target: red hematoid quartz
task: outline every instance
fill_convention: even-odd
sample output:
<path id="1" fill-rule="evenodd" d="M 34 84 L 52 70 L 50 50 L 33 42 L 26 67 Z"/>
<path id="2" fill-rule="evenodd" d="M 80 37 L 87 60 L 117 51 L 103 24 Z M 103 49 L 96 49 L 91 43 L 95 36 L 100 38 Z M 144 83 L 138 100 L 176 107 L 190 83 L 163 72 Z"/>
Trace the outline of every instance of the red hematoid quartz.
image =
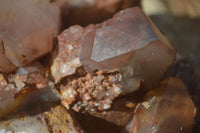
<path id="1" fill-rule="evenodd" d="M 151 89 L 158 85 L 168 67 L 175 59 L 176 53 L 167 40 L 144 14 L 141 9 L 136 7 L 137 8 L 129 8 L 121 11 L 116 14 L 110 19 L 102 23 L 94 25 L 92 24 L 84 28 L 78 25 L 72 26 L 58 36 L 58 52 L 51 67 L 51 71 L 56 83 L 62 78 L 73 74 L 81 67 L 92 77 L 87 79 L 88 76 L 74 79 L 72 84 L 64 85 L 61 86 L 61 91 L 63 98 L 63 103 L 68 107 L 72 103 L 79 99 L 84 103 L 88 100 L 88 106 L 91 105 L 91 106 L 95 105 L 95 100 L 98 103 L 102 103 L 102 107 L 109 108 L 114 98 L 124 94 L 130 93 L 136 90 L 143 84 L 146 88 Z M 116 71 L 120 76 L 120 81 L 116 80 L 111 81 L 118 87 L 120 91 L 113 95 L 113 91 L 105 90 L 103 93 L 103 89 L 101 91 L 102 94 L 107 94 L 100 100 L 92 95 L 100 88 L 105 88 L 105 85 L 101 84 L 107 76 L 115 79 L 113 75 Z M 102 76 L 106 76 L 98 83 L 93 83 L 95 77 L 101 78 Z M 104 71 L 99 75 L 94 73 L 98 71 Z M 85 94 L 88 90 L 87 97 L 89 100 L 85 99 L 86 95 Z M 99 110 L 104 109 L 99 106 Z M 83 88 L 79 87 L 77 88 L 77 84 Z M 110 86 L 111 90 L 114 88 Z M 111 82 L 109 80 L 107 84 Z"/>
<path id="2" fill-rule="evenodd" d="M 149 19 L 149 18 L 144 15 L 140 8 L 136 7 L 137 8 L 129 8 L 121 11 L 116 14 L 110 19 L 102 23 L 94 25 L 92 24 L 84 28 L 78 25 L 72 26 L 59 35 L 58 39 L 59 41 L 58 49 L 58 53 L 55 59 L 51 68 L 52 74 L 57 83 L 61 78 L 74 74 L 77 67 L 83 66 L 87 72 L 91 73 L 95 70 L 102 70 L 106 72 L 112 72 L 119 71 L 123 76 L 125 80 L 127 85 L 129 81 L 135 84 L 135 87 L 138 82 L 145 81 L 145 86 L 153 87 L 157 85 L 167 68 L 175 58 L 176 53 L 171 46 L 168 41 L 159 31 Z"/>

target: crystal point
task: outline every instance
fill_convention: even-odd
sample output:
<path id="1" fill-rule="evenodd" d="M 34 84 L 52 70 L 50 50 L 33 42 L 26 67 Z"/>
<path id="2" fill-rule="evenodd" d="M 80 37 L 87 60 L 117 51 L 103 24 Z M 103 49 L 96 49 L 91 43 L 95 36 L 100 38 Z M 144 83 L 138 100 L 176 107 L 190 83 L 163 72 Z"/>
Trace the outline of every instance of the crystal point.
<path id="1" fill-rule="evenodd" d="M 113 17 L 113 21 L 112 22 L 108 24 L 105 22 L 102 27 L 96 30 L 91 59 L 97 62 L 100 62 L 111 58 L 131 52 L 144 47 L 150 42 L 157 40 L 157 36 L 156 35 L 151 28 L 150 24 L 149 24 L 147 19 L 143 16 L 142 12 L 138 9 L 136 9 L 133 11 L 125 10 L 118 13 Z"/>
<path id="2" fill-rule="evenodd" d="M 72 26 L 61 34 L 58 39 L 59 39 L 59 50 L 58 55 L 55 60 L 52 67 L 52 74 L 57 81 L 63 77 L 68 76 L 75 73 L 76 68 L 82 66 L 87 72 L 92 73 L 96 70 L 102 70 L 106 72 L 115 72 L 117 71 L 121 73 L 123 80 L 127 83 L 121 83 L 125 85 L 129 82 L 129 83 L 134 82 L 132 88 L 127 86 L 123 86 L 125 89 L 128 88 L 127 92 L 131 92 L 137 89 L 140 82 L 144 81 L 145 87 L 152 88 L 159 84 L 159 82 L 170 64 L 174 61 L 176 56 L 176 52 L 169 43 L 169 41 L 164 37 L 150 20 L 143 13 L 140 8 L 136 7 L 134 8 L 129 8 L 121 11 L 117 13 L 110 19 L 98 24 L 94 25 L 93 24 L 89 25 L 84 28 L 76 26 Z M 66 55 L 71 52 L 63 47 L 71 47 L 72 43 L 76 50 L 73 54 L 76 54 L 70 61 Z M 70 33 L 73 28 L 79 30 L 79 32 Z M 63 35 L 65 34 L 74 37 L 70 38 Z M 77 63 L 70 63 L 74 60 L 77 60 Z M 65 40 L 64 44 L 61 38 Z M 64 67 L 66 71 L 62 71 Z"/>
<path id="3" fill-rule="evenodd" d="M 45 0 L 44 1 L 30 0 L 21 0 L 17 1 L 7 0 L 0 0 L 0 31 L 1 51 L 0 56 L 5 59 L 0 62 L 0 71 L 9 72 L 16 68 L 26 64 L 47 53 L 52 50 L 53 43 L 53 39 L 57 34 L 60 22 L 60 15 L 59 8 Z M 9 62 L 12 66 L 7 66 Z"/>
<path id="4" fill-rule="evenodd" d="M 85 28 L 86 30 L 82 37 L 82 41 L 80 41 L 82 49 L 80 53 L 81 63 L 87 67 L 88 71 L 92 71 L 96 69 L 102 69 L 110 71 L 114 70 L 118 70 L 125 66 L 129 64 L 134 63 L 132 60 L 136 59 L 135 56 L 136 51 L 141 51 L 150 45 L 159 41 L 160 45 L 163 45 L 163 55 L 168 56 L 168 63 L 172 62 L 173 58 L 173 51 L 171 47 L 166 38 L 164 40 L 162 35 L 159 31 L 152 23 L 143 13 L 140 9 L 136 7 L 137 8 L 131 8 L 123 10 L 114 15 L 113 18 L 106 21 L 102 23 L 92 26 L 91 25 Z M 150 57 L 155 56 L 154 53 L 151 53 Z M 165 65 L 169 65 L 166 62 Z"/>

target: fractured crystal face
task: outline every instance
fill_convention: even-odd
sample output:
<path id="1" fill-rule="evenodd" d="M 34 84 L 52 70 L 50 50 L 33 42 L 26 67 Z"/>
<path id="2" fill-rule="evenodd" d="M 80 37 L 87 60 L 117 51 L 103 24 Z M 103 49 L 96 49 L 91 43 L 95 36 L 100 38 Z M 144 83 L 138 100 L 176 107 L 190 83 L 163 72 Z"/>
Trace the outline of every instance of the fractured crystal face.
<path id="1" fill-rule="evenodd" d="M 55 55 L 57 55 L 53 61 L 53 63 L 51 67 L 52 76 L 54 77 L 55 81 L 56 82 L 57 82 L 62 78 L 68 75 L 75 73 L 76 69 L 76 68 L 81 66 L 80 60 L 78 56 L 80 45 L 77 45 L 77 44 L 81 37 L 83 32 L 83 28 L 77 25 L 76 26 L 72 26 L 68 29 L 62 32 L 58 37 L 58 54 Z"/>
<path id="2" fill-rule="evenodd" d="M 60 12 L 58 7 L 52 4 L 47 1 L 29 0 L 21 0 L 17 1 L 7 0 L 1 0 L 0 3 L 0 17 L 1 15 L 0 22 L 0 57 L 3 58 L 0 62 L 0 71 L 7 72 L 11 71 L 17 67 L 24 65 L 45 54 L 51 51 L 53 43 L 53 39 L 57 34 L 60 22 Z"/>
<path id="3" fill-rule="evenodd" d="M 146 96 L 146 101 L 145 101 L 138 105 L 136 109 L 134 118 L 132 124 L 129 128 L 130 133 L 136 133 L 153 132 L 157 133 L 158 132 L 167 133 L 188 132 L 192 132 L 193 123 L 196 112 L 196 108 L 191 98 L 190 97 L 184 84 L 181 79 L 173 78 L 172 77 L 163 81 L 160 88 L 150 91 Z"/>

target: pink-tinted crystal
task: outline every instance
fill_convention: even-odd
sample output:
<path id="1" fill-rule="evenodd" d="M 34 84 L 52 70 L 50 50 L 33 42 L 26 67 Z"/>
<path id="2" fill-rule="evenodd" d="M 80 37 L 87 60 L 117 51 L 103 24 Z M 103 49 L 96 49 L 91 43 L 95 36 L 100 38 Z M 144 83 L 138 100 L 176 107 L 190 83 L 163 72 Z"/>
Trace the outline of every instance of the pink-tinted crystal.
<path id="1" fill-rule="evenodd" d="M 151 88 L 157 85 L 167 68 L 175 58 L 175 52 L 171 47 L 168 41 L 159 31 L 153 24 L 143 13 L 139 8 L 130 8 L 121 11 L 113 16 L 113 18 L 100 24 L 96 25 L 90 25 L 86 27 L 82 38 L 80 42 L 81 46 L 80 59 L 82 64 L 87 71 L 91 72 L 97 69 L 108 71 L 120 71 L 127 83 L 133 82 L 137 80 L 138 83 L 144 80 L 145 85 Z"/>
<path id="2" fill-rule="evenodd" d="M 168 41 L 159 31 L 148 18 L 143 13 L 140 8 L 136 7 L 123 10 L 114 15 L 112 18 L 102 23 L 95 25 L 91 24 L 84 28 L 82 28 L 79 26 L 73 26 L 68 29 L 62 33 L 59 37 L 59 50 L 58 55 L 55 60 L 51 69 L 53 77 L 56 79 L 56 82 L 63 77 L 68 76 L 74 73 L 77 67 L 82 66 L 87 72 L 92 73 L 96 70 L 102 70 L 106 72 L 112 72 L 119 71 L 122 75 L 122 83 L 125 90 L 127 90 L 127 93 L 131 92 L 135 90 L 139 87 L 140 83 L 143 82 L 147 88 L 152 88 L 159 84 L 159 82 L 170 64 L 175 60 L 176 53 L 171 46 Z M 75 48 L 73 53 L 66 49 L 71 47 Z M 79 63 L 73 62 L 75 60 Z"/>
<path id="3" fill-rule="evenodd" d="M 135 111 L 135 115 L 132 123 L 129 127 L 129 131 L 132 133 L 142 133 L 146 132 L 153 133 L 160 133 L 158 132 L 167 133 L 174 133 L 181 132 L 185 133 L 192 132 L 193 123 L 195 114 L 196 112 L 196 108 L 193 103 L 182 80 L 175 78 L 169 78 L 165 80 L 162 83 L 161 87 L 150 92 L 146 95 L 146 101 L 138 105 L 137 109 Z"/>
<path id="4" fill-rule="evenodd" d="M 164 57 L 165 57 L 170 56 L 170 52 L 171 48 L 169 43 L 160 38 L 161 34 L 157 29 L 154 30 L 155 27 L 153 25 L 143 13 L 139 8 L 128 8 L 130 9 L 123 10 L 113 16 L 113 18 L 100 24 L 96 25 L 90 25 L 86 27 L 81 42 L 81 47 L 82 47 L 80 55 L 81 61 L 89 70 L 100 69 L 118 69 L 128 64 L 133 63 L 135 58 L 134 56 L 136 51 L 142 50 L 142 48 L 146 48 L 147 46 L 152 44 L 156 45 L 160 45 L 160 47 L 166 47 L 162 49 Z M 151 51 L 152 56 L 156 57 L 154 56 L 158 55 Z M 170 58 L 168 57 L 170 62 L 172 57 Z"/>
<path id="5" fill-rule="evenodd" d="M 44 1 L 36 0 L 20 0 L 16 1 L 8 0 L 1 0 L 0 3 L 0 46 L 0 55 L 1 59 L 0 64 L 0 71 L 6 72 L 10 72 L 15 68 L 24 65 L 45 54 L 50 51 L 51 51 L 53 43 L 53 39 L 58 31 L 60 20 L 60 12 L 58 7 L 52 4 L 45 0 Z"/>
<path id="6" fill-rule="evenodd" d="M 76 72 L 76 68 L 81 66 L 80 60 L 78 54 L 80 47 L 80 46 L 78 43 L 81 37 L 83 32 L 83 28 L 77 25 L 75 26 L 73 26 L 66 30 L 61 33 L 58 37 L 58 53 L 56 53 L 56 58 L 55 58 L 51 67 L 52 75 L 55 79 L 56 82 L 67 75 L 70 75 Z"/>

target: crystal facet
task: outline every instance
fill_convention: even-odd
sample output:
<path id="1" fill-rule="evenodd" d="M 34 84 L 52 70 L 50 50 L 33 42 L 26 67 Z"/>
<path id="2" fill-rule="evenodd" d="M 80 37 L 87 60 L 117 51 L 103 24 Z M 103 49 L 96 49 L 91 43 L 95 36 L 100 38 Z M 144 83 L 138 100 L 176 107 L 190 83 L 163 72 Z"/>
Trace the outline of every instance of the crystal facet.
<path id="1" fill-rule="evenodd" d="M 154 53 L 154 51 L 150 51 L 155 48 L 147 48 L 152 46 L 150 45 L 157 45 L 162 53 L 161 55 L 159 52 L 160 60 L 164 60 L 164 61 L 159 69 L 163 69 L 163 64 L 168 66 L 173 59 L 173 52 L 169 43 L 163 36 L 148 19 L 139 8 L 130 8 L 121 11 L 113 16 L 113 18 L 104 22 L 100 24 L 87 26 L 80 42 L 81 44 L 81 49 L 80 53 L 81 63 L 86 67 L 88 71 L 92 71 L 96 69 L 102 69 L 106 70 L 111 71 L 118 69 L 118 70 L 128 65 L 129 66 L 134 67 L 135 60 L 137 60 L 136 56 L 141 56 L 141 59 L 145 55 L 143 50 L 147 49 L 149 58 L 148 62 L 152 61 L 157 60 L 158 53 Z"/>
<path id="2" fill-rule="evenodd" d="M 52 50 L 53 43 L 53 39 L 57 34 L 60 22 L 60 15 L 59 8 L 45 0 L 44 1 L 32 0 L 20 0 L 16 1 L 8 0 L 1 0 L 0 3 L 0 43 L 0 56 L 2 60 L 0 62 L 0 71 L 6 72 L 10 72 L 15 68 L 24 65 L 45 54 Z"/>
<path id="3" fill-rule="evenodd" d="M 59 47 L 58 55 L 56 57 L 51 68 L 52 74 L 57 83 L 61 78 L 74 74 L 76 72 L 75 70 L 80 66 L 84 68 L 87 72 L 92 73 L 96 70 L 102 70 L 108 73 L 111 72 L 119 72 L 122 76 L 122 84 L 124 89 L 129 93 L 137 90 L 141 82 L 143 82 L 147 88 L 152 88 L 158 85 L 162 77 L 170 64 L 175 60 L 176 52 L 171 46 L 168 41 L 159 31 L 148 18 L 143 13 L 140 8 L 136 7 L 123 10 L 114 15 L 113 18 L 99 24 L 94 25 L 92 24 L 84 28 L 77 26 L 73 26 L 66 30 L 58 37 L 59 43 L 58 47 Z"/>
<path id="4" fill-rule="evenodd" d="M 171 77 L 163 81 L 160 88 L 150 91 L 146 96 L 146 101 L 138 105 L 138 106 L 135 111 L 135 114 L 131 128 L 128 129 L 132 133 L 137 133 L 152 132 L 173 133 L 182 132 L 186 133 L 187 132 L 192 132 L 193 123 L 195 114 L 196 114 L 196 108 L 193 103 L 182 80 L 175 78 Z"/>

